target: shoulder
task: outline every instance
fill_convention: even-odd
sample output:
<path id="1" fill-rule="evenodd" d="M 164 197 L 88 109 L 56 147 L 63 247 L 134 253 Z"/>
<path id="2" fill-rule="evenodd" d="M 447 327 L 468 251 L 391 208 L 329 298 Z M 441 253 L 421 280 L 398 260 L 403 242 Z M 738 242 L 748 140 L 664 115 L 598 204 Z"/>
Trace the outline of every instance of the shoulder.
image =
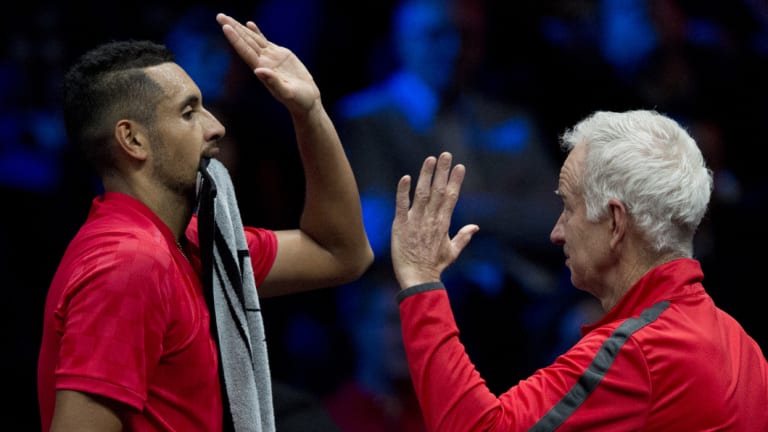
<path id="1" fill-rule="evenodd" d="M 94 205 L 86 221 L 68 247 L 79 252 L 78 259 L 104 261 L 108 259 L 124 261 L 136 260 L 136 264 L 140 264 L 145 259 L 168 255 L 168 237 L 170 232 L 163 222 L 142 203 L 126 195 L 111 193 Z"/>
<path id="2" fill-rule="evenodd" d="M 81 254 L 80 259 L 84 261 L 97 261 L 105 263 L 111 260 L 118 261 L 122 264 L 134 267 L 155 259 L 168 258 L 169 254 L 168 242 L 162 232 L 154 227 L 149 226 L 129 225 L 117 227 L 112 223 L 108 226 L 96 224 L 84 227 L 72 243 L 72 247 L 78 248 Z"/>
<path id="3" fill-rule="evenodd" d="M 70 244 L 63 259 L 58 273 L 71 295 L 79 291 L 95 289 L 106 293 L 129 292 L 134 296 L 148 287 L 155 287 L 164 280 L 168 279 L 169 272 L 174 268 L 172 253 L 164 236 L 158 229 L 149 229 L 135 225 L 116 227 L 111 220 L 108 224 L 86 224 Z"/>

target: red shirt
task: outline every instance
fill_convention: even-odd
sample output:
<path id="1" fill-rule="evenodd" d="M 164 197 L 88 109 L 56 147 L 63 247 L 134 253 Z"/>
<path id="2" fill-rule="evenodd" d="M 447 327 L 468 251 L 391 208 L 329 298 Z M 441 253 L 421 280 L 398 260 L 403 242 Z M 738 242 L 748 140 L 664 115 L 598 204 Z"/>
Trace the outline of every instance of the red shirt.
<path id="1" fill-rule="evenodd" d="M 172 232 L 148 207 L 127 195 L 110 192 L 95 198 L 87 220 L 68 247 L 51 284 L 45 307 L 43 336 L 38 365 L 38 391 L 43 431 L 50 428 L 57 390 L 70 389 L 103 396 L 123 403 L 135 409 L 127 420 L 126 429 L 137 431 L 219 431 L 222 426 L 222 404 L 218 371 L 218 361 L 199 275 L 200 268 L 195 216 L 187 229 L 191 264 L 177 247 Z M 274 261 L 277 245 L 275 234 L 269 230 L 247 228 L 246 233 L 257 285 L 262 282 Z"/>
<path id="2" fill-rule="evenodd" d="M 768 431 L 768 364 L 759 346 L 732 317 L 716 307 L 701 283 L 703 276 L 699 263 L 691 259 L 678 259 L 651 270 L 599 321 L 582 329 L 583 338 L 552 364 L 539 370 L 498 397 L 491 393 L 467 356 L 461 344 L 445 290 L 424 286 L 402 291 L 400 306 L 404 340 L 414 383 L 428 430 L 444 432 L 499 431 L 638 431 Z"/>

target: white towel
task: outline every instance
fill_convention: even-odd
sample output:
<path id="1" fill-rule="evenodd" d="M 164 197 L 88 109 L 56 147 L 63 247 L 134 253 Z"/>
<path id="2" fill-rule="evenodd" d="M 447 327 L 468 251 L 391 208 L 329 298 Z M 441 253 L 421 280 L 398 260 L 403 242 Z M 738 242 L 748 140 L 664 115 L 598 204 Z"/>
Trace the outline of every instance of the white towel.
<path id="1" fill-rule="evenodd" d="M 224 406 L 224 430 L 239 432 L 275 432 L 275 425 L 270 372 L 265 335 L 257 291 L 244 231 L 231 178 L 225 166 L 217 160 L 205 158 L 201 161 L 198 194 L 198 222 L 203 284 L 211 316 L 212 331 L 217 340 L 220 362 L 219 374 L 221 378 Z"/>

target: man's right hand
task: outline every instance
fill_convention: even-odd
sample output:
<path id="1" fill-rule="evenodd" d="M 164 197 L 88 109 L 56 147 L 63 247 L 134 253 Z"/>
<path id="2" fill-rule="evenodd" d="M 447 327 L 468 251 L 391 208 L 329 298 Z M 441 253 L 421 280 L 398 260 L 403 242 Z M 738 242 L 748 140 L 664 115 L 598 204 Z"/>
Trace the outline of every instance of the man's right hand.
<path id="1" fill-rule="evenodd" d="M 443 271 L 455 261 L 479 228 L 475 223 L 463 226 L 454 237 L 450 237 L 448 231 L 450 227 L 452 214 L 457 202 L 465 174 L 465 166 L 458 164 L 451 168 L 452 156 L 450 152 L 444 152 L 437 158 L 430 156 L 425 159 L 417 181 L 412 204 L 409 197 L 411 182 L 411 177 L 407 174 L 400 179 L 397 190 L 395 216 L 392 227 L 391 240 L 391 253 L 395 275 L 402 289 L 423 283 L 439 281 Z"/>

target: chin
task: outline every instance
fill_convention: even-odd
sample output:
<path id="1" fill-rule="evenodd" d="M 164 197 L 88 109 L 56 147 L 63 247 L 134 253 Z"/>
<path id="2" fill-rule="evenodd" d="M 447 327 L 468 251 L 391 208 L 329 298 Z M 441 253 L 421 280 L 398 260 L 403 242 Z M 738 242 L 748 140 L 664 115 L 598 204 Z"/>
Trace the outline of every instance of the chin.
<path id="1" fill-rule="evenodd" d="M 202 158 L 214 158 L 219 155 L 220 151 L 220 148 L 216 147 L 212 147 L 207 149 L 202 153 Z"/>
<path id="2" fill-rule="evenodd" d="M 577 277 L 574 277 L 574 275 L 572 271 L 570 280 L 573 287 L 581 291 L 589 292 L 587 291 L 589 290 L 585 289 L 586 284 Z"/>
<path id="3" fill-rule="evenodd" d="M 580 284 L 578 279 L 575 275 L 572 269 L 569 266 L 570 277 L 570 281 L 573 286 L 578 289 L 582 289 L 578 287 L 582 284 Z"/>

